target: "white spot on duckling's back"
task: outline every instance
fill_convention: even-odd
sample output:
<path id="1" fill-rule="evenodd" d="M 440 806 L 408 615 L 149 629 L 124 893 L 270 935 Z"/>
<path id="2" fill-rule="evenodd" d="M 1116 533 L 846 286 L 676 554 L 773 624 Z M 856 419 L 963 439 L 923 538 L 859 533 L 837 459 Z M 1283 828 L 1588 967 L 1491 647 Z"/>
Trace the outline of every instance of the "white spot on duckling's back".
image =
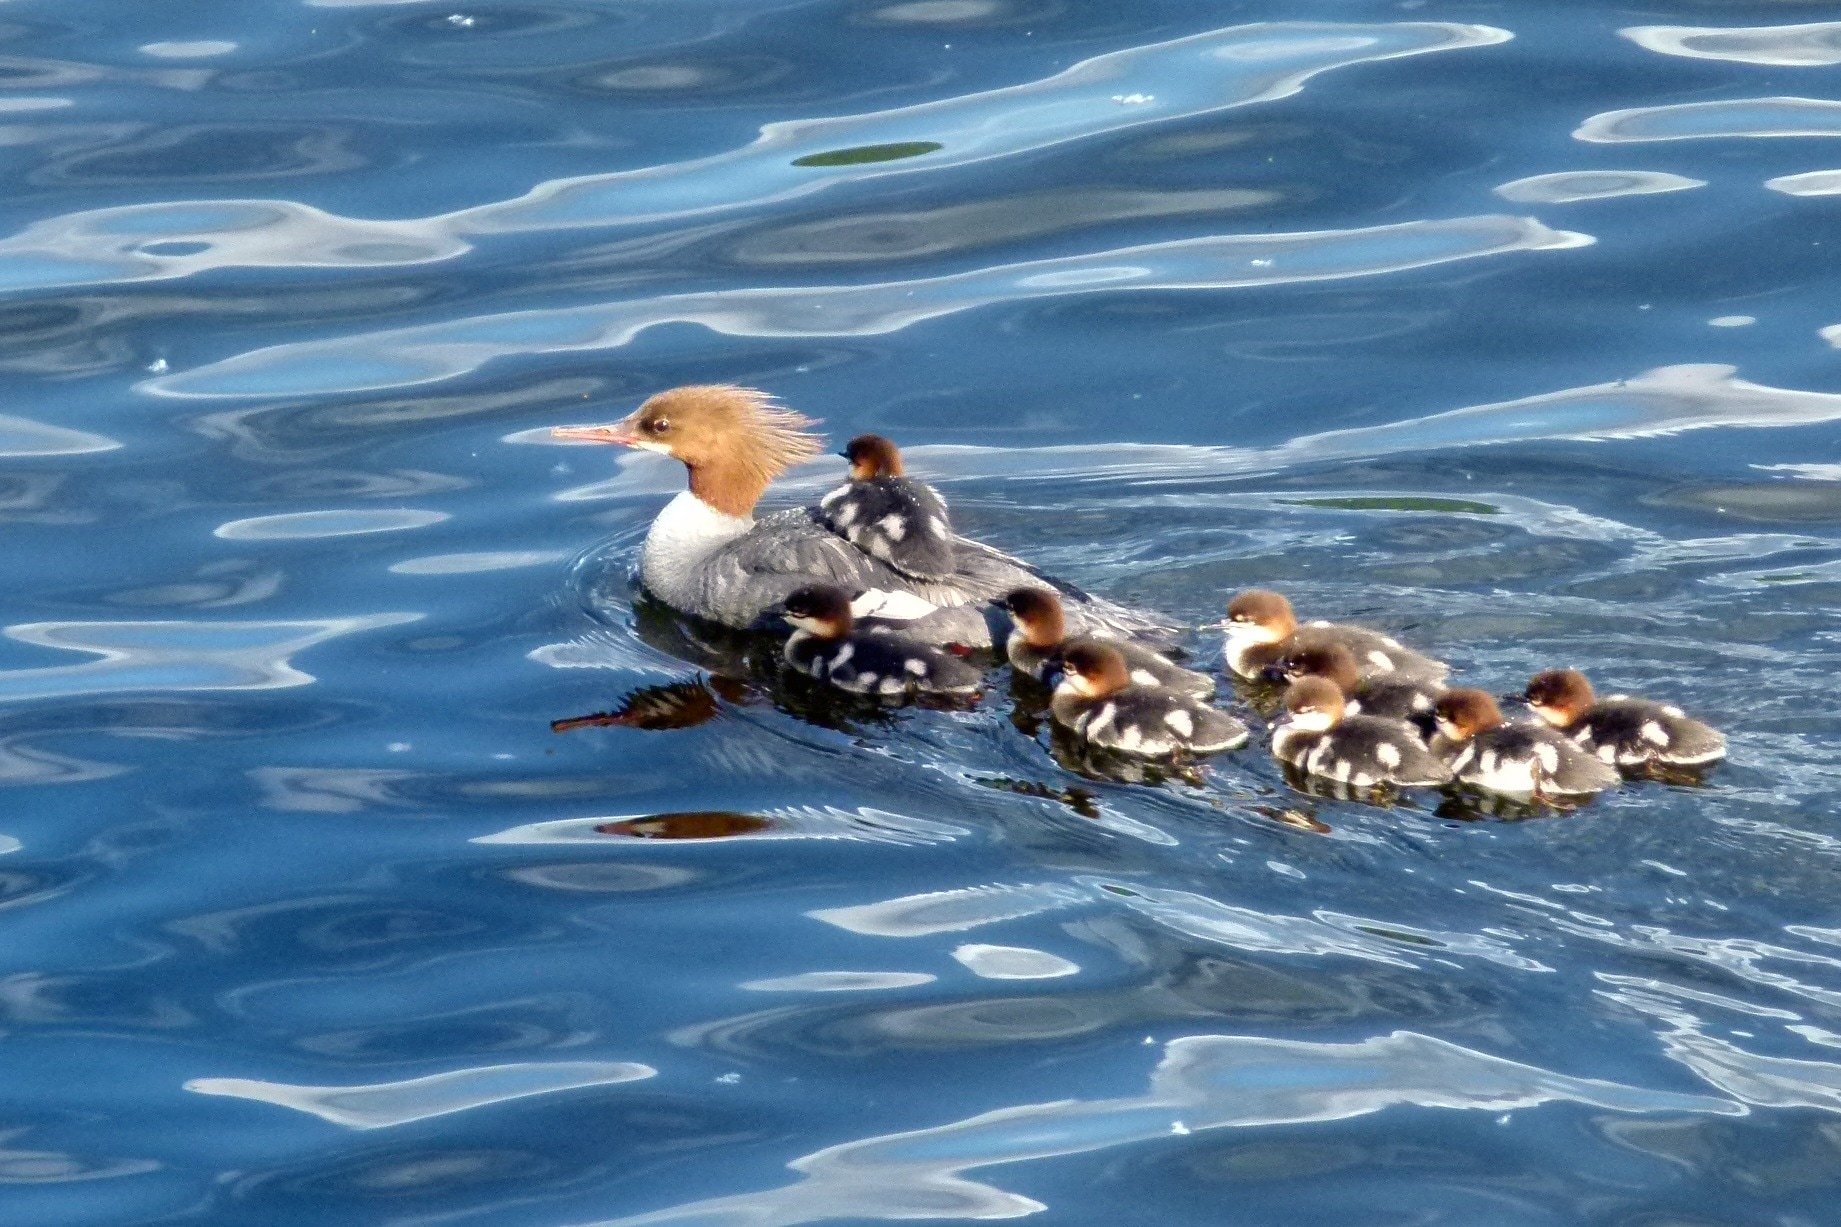
<path id="1" fill-rule="evenodd" d="M 1367 658 L 1374 668 L 1383 672 L 1391 672 L 1395 670 L 1395 665 L 1391 657 L 1386 653 L 1378 649 L 1372 649 L 1367 654 Z"/>
<path id="2" fill-rule="evenodd" d="M 895 542 L 900 542 L 905 538 L 907 531 L 907 524 L 903 516 L 897 513 L 893 513 L 884 517 L 878 522 L 878 526 L 889 539 Z"/>
<path id="3" fill-rule="evenodd" d="M 1181 736 L 1187 738 L 1194 734 L 1194 721 L 1188 712 L 1181 709 L 1173 709 L 1165 714 L 1164 723 Z"/>
<path id="4" fill-rule="evenodd" d="M 1643 723 L 1639 731 L 1642 739 L 1657 746 L 1667 746 L 1671 740 L 1669 732 L 1658 722 L 1651 720 Z"/>

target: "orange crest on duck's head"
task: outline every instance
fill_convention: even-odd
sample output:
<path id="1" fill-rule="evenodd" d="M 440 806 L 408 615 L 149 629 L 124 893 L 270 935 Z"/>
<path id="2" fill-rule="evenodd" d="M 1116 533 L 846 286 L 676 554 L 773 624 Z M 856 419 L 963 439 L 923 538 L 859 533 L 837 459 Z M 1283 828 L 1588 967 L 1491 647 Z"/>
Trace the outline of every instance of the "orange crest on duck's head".
<path id="1" fill-rule="evenodd" d="M 560 438 L 619 443 L 672 456 L 690 469 L 692 492 L 718 510 L 730 515 L 747 516 L 766 487 L 785 470 L 820 456 L 823 442 L 811 430 L 818 422 L 775 403 L 767 392 L 733 385 L 686 385 L 655 394 L 624 420 L 610 426 L 558 428 L 551 433 Z"/>

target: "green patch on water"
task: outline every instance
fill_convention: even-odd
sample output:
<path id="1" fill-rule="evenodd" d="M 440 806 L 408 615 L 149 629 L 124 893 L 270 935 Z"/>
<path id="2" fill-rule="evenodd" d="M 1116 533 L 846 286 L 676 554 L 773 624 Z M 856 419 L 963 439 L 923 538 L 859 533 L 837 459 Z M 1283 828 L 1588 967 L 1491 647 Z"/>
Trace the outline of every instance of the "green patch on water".
<path id="1" fill-rule="evenodd" d="M 794 160 L 793 165 L 801 167 L 828 167 L 875 163 L 923 155 L 941 149 L 942 143 L 926 141 L 910 141 L 848 148 L 808 155 Z"/>

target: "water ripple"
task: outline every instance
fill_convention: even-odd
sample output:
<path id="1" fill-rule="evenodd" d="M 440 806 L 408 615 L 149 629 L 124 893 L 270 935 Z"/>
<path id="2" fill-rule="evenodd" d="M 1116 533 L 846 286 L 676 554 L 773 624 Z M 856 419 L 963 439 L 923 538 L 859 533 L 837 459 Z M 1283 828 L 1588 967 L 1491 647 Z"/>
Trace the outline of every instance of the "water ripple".
<path id="1" fill-rule="evenodd" d="M 672 322 L 697 323 L 728 336 L 821 337 L 877 335 L 990 304 L 1097 291 L 1207 289 L 1280 285 L 1385 274 L 1504 253 L 1576 248 L 1593 242 L 1589 235 L 1550 228 L 1532 218 L 1484 215 L 1346 230 L 1197 238 L 1005 265 L 938 277 L 858 286 L 763 288 L 660 296 L 607 305 L 518 312 L 260 349 L 186 372 L 144 380 L 137 388 L 156 395 L 194 397 L 292 396 L 393 388 L 454 378 L 499 357 L 611 349 L 625 346 L 648 328 Z"/>
<path id="2" fill-rule="evenodd" d="M 1493 190 L 1498 196 L 1516 203 L 1566 203 L 1617 197 L 1647 195 L 1687 190 L 1707 185 L 1706 181 L 1670 173 L 1638 170 L 1594 170 L 1543 174 L 1514 180 L 1500 185 Z"/>
<path id="3" fill-rule="evenodd" d="M 1800 97 L 1774 97 L 1676 104 L 1609 111 L 1590 117 L 1572 133 L 1577 140 L 1598 143 L 1644 142 L 1731 137 L 1771 138 L 1841 136 L 1841 101 Z"/>
<path id="4" fill-rule="evenodd" d="M 226 522 L 214 530 L 215 537 L 234 540 L 290 540 L 319 539 L 400 531 L 428 526 L 449 519 L 448 513 L 406 509 L 367 509 L 327 510 L 267 515 Z"/>
<path id="5" fill-rule="evenodd" d="M 747 147 L 683 163 L 551 181 L 521 197 L 422 219 L 381 221 L 342 217 L 292 201 L 226 199 L 124 206 L 47 219 L 0 243 L 0 290 L 181 277 L 228 266 L 377 267 L 447 260 L 471 250 L 466 234 L 670 222 L 805 199 L 839 182 L 956 167 L 1081 139 L 1291 96 L 1319 73 L 1347 66 L 1507 41 L 1509 32 L 1486 26 L 1449 23 L 1332 24 L 1299 22 L 1230 27 L 1094 57 L 1043 80 L 881 112 L 771 123 Z M 927 150 L 919 156 L 877 160 L 861 151 L 906 146 Z M 1124 107 L 1115 98 L 1141 84 L 1136 101 Z"/>
<path id="6" fill-rule="evenodd" d="M 1398 1032 L 1347 1044 L 1217 1035 L 1183 1037 L 1169 1042 L 1144 1094 L 1111 1099 L 1071 1099 L 1001 1108 L 953 1122 L 828 1146 L 788 1163 L 800 1179 L 777 1188 L 689 1202 L 661 1210 L 603 1221 L 598 1227 L 680 1222 L 744 1227 L 782 1227 L 832 1219 L 1015 1218 L 1049 1209 L 1042 1201 L 965 1178 L 962 1173 L 984 1167 L 1087 1153 L 1203 1130 L 1342 1121 L 1399 1107 L 1506 1112 L 1562 1101 L 1627 1113 L 1671 1112 L 1734 1116 L 1746 1109 L 1724 1098 L 1652 1090 L 1542 1070 L 1411 1031 Z"/>
<path id="7" fill-rule="evenodd" d="M 20 642 L 101 657 L 89 663 L 0 670 L 0 702 L 143 690 L 170 691 L 284 688 L 312 683 L 316 678 L 291 664 L 292 656 L 333 638 L 420 620 L 421 613 L 382 613 L 329 619 L 225 622 L 45 622 L 8 626 L 3 633 Z"/>
<path id="8" fill-rule="evenodd" d="M 1824 170 L 1781 176 L 1767 180 L 1764 186 L 1771 190 L 1794 196 L 1816 197 L 1841 194 L 1841 170 Z"/>
<path id="9" fill-rule="evenodd" d="M 638 1062 L 589 1062 L 520 1063 L 471 1068 L 395 1082 L 347 1086 L 307 1086 L 240 1078 L 206 1077 L 186 1081 L 184 1089 L 201 1094 L 241 1098 L 295 1109 L 352 1129 L 385 1128 L 501 1102 L 579 1088 L 612 1085 L 653 1078 L 658 1071 Z"/>
<path id="10" fill-rule="evenodd" d="M 504 231 L 683 219 L 804 198 L 842 180 L 949 167 L 1045 148 L 1059 143 L 1291 96 L 1319 73 L 1351 65 L 1504 42 L 1512 36 L 1500 28 L 1452 23 L 1356 24 L 1283 22 L 1236 26 L 1096 56 L 1043 80 L 881 112 L 766 124 L 756 140 L 743 148 L 686 163 L 547 183 L 522 198 L 473 210 L 461 225 L 471 231 Z M 833 151 L 867 150 L 905 145 L 928 150 L 898 162 L 850 159 L 820 164 L 799 161 Z M 737 199 L 733 184 L 748 182 L 746 198 Z M 1122 106 L 1118 98 L 1129 94 L 1142 101 Z M 817 164 L 832 173 L 808 173 Z"/>
<path id="11" fill-rule="evenodd" d="M 1841 21 L 1787 25 L 1747 27 L 1639 26 L 1621 29 L 1617 33 L 1650 51 L 1673 56 L 1785 67 L 1833 66 L 1841 63 Z"/>

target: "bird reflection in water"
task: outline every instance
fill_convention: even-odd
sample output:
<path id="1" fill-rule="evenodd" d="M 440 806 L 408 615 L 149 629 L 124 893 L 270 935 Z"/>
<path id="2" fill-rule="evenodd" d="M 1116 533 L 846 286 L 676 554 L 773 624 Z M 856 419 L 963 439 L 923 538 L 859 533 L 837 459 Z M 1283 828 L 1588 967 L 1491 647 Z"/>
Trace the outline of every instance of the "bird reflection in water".
<path id="1" fill-rule="evenodd" d="M 745 813 L 726 811 L 683 811 L 605 823 L 594 828 L 597 833 L 618 837 L 678 840 L 703 840 L 749 835 L 771 828 L 774 824 L 770 818 Z"/>
<path id="2" fill-rule="evenodd" d="M 551 722 L 552 732 L 561 733 L 589 727 L 626 727 L 652 731 L 689 728 L 705 723 L 720 713 L 719 697 L 734 702 L 747 702 L 746 688 L 732 679 L 711 677 L 644 687 L 629 692 L 618 707 L 608 711 L 559 719 Z"/>

